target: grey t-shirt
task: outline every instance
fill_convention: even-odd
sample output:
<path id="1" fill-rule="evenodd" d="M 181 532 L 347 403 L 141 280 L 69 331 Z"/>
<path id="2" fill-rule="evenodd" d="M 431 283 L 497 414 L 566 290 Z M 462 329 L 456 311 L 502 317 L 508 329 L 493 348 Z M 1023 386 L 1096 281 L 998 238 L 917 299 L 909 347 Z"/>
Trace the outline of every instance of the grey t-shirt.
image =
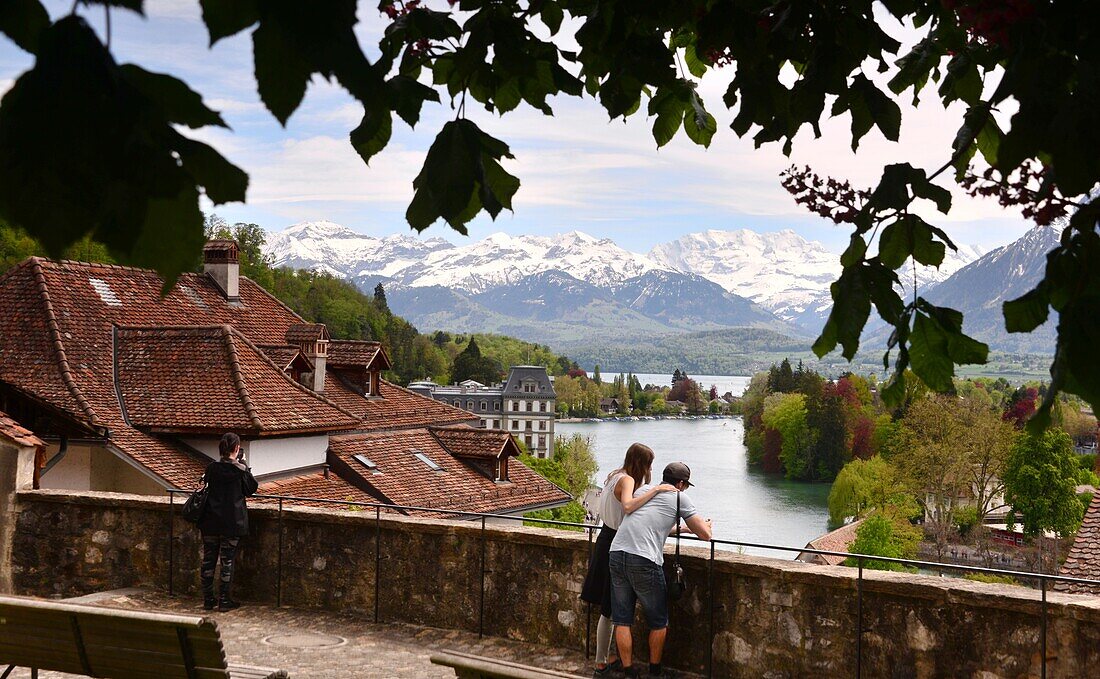
<path id="1" fill-rule="evenodd" d="M 671 492 L 660 492 L 631 514 L 626 514 L 610 547 L 610 551 L 622 551 L 643 557 L 659 565 L 663 565 L 663 546 L 670 532 L 680 519 L 686 520 L 695 515 L 697 510 L 687 494 Z M 680 494 L 680 517 L 676 516 L 677 494 Z M 650 486 L 645 486 L 635 492 L 635 496 L 645 492 Z"/>

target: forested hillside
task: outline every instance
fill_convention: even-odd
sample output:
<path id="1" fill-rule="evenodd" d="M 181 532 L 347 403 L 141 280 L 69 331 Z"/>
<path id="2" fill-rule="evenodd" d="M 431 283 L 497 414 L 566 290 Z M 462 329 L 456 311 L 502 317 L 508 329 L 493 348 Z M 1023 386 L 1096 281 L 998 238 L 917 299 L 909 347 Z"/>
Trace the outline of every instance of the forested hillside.
<path id="1" fill-rule="evenodd" d="M 326 324 L 335 339 L 380 340 L 387 348 L 394 367 L 390 378 L 402 384 L 427 377 L 443 384 L 451 380 L 455 357 L 465 349 L 474 335 L 422 334 L 406 320 L 389 311 L 384 289 L 377 289 L 373 296 L 365 294 L 352 285 L 330 275 L 304 270 L 275 268 L 263 252 L 264 232 L 258 225 L 241 223 L 230 225 L 212 215 L 206 223 L 207 237 L 230 237 L 237 240 L 241 248 L 241 273 L 265 288 L 308 321 Z M 500 367 L 499 380 L 510 365 L 528 362 L 548 366 L 553 374 L 561 374 L 571 366 L 568 359 L 556 355 L 544 346 L 500 335 L 476 335 L 481 354 Z M 47 255 L 40 244 L 22 232 L 0 222 L 0 271 L 4 271 L 30 255 Z M 83 240 L 65 252 L 64 258 L 85 261 L 115 263 L 110 254 L 101 244 Z M 201 262 L 196 261 L 194 270 L 202 270 Z"/>

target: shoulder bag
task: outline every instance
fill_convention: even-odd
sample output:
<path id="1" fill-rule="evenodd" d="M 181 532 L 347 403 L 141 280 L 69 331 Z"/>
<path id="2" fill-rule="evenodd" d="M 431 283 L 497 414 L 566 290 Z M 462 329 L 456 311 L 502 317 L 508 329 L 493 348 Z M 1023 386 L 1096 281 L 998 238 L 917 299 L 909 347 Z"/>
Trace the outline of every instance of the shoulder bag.
<path id="1" fill-rule="evenodd" d="M 181 511 L 181 515 L 184 520 L 193 523 L 198 523 L 202 518 L 206 510 L 208 498 L 208 487 L 204 482 L 201 488 L 190 494 Z"/>
<path id="2" fill-rule="evenodd" d="M 686 591 L 687 585 L 683 569 L 680 563 L 680 493 L 678 490 L 677 495 L 676 522 L 677 528 L 675 555 L 667 585 L 667 593 L 669 600 L 676 601 L 682 598 Z"/>

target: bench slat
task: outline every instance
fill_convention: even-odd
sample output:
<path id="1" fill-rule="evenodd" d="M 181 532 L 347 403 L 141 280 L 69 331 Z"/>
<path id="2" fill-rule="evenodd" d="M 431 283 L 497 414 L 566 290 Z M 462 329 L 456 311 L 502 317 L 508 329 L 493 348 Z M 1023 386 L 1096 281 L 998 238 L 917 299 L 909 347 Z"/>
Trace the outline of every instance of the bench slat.
<path id="1" fill-rule="evenodd" d="M 241 665 L 231 665 L 229 669 L 229 677 L 232 679 L 287 679 L 288 675 L 285 671 L 268 668 L 264 668 Z"/>
<path id="2" fill-rule="evenodd" d="M 454 669 L 458 677 L 490 677 L 494 679 L 586 679 L 578 675 L 544 669 L 507 661 L 451 651 L 433 654 L 430 659 L 433 664 L 448 666 Z"/>

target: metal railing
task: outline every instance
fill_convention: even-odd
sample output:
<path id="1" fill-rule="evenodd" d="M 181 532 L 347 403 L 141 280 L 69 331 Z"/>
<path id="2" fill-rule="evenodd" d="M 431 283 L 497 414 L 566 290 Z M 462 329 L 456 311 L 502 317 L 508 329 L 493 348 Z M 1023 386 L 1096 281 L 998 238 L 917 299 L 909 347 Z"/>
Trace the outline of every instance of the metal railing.
<path id="1" fill-rule="evenodd" d="M 855 679 L 862 679 L 864 620 L 863 592 L 865 562 L 883 562 L 929 570 L 946 570 L 1038 580 L 1040 587 L 1040 650 L 1042 679 L 1047 677 L 1048 590 L 1051 582 L 1064 582 L 1095 587 L 1100 591 L 1100 580 L 1030 572 L 814 549 L 718 539 L 705 540 L 685 533 L 681 538 L 710 545 L 707 566 L 707 588 L 709 603 L 708 627 L 707 678 L 714 676 L 713 641 L 715 634 L 715 612 L 720 607 L 712 596 L 716 545 L 838 557 L 855 560 L 857 573 L 856 596 L 856 654 L 853 671 Z M 337 505 L 349 508 L 374 509 L 375 537 L 374 601 L 373 622 L 379 622 L 379 599 L 381 572 L 381 510 L 426 512 L 441 515 L 480 520 L 480 583 L 478 625 L 479 639 L 484 636 L 486 557 L 486 520 L 493 519 L 534 523 L 548 526 L 587 531 L 590 558 L 594 547 L 593 536 L 599 525 L 519 516 L 443 509 L 439 508 L 290 496 L 257 494 L 250 497 L 255 500 L 277 502 L 278 541 L 276 571 L 276 606 L 282 606 L 282 572 L 284 545 L 284 503 L 302 503 L 316 505 Z M 169 539 L 168 594 L 174 596 L 175 536 L 175 495 L 180 494 L 188 495 L 193 491 L 169 488 Z M 592 605 L 587 603 L 585 650 L 586 657 L 591 657 L 591 631 Z"/>

